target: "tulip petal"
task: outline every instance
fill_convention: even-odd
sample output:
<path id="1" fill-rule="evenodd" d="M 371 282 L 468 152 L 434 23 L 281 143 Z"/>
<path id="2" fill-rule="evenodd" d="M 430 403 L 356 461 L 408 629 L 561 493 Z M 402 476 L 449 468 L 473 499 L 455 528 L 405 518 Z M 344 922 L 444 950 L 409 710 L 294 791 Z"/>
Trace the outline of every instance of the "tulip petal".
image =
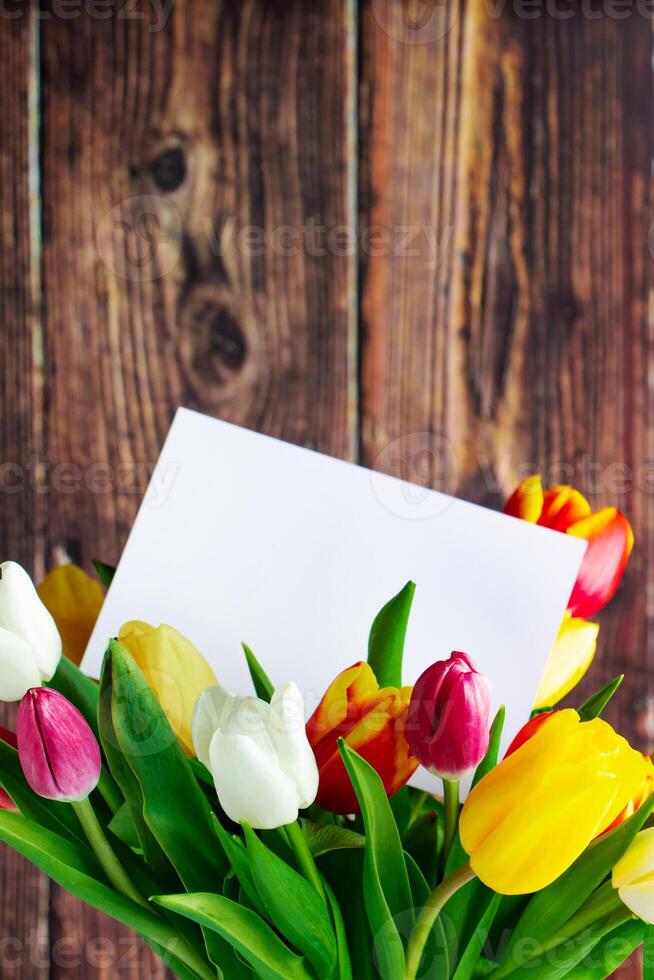
<path id="1" fill-rule="evenodd" d="M 619 888 L 637 883 L 644 879 L 649 879 L 654 898 L 654 826 L 639 832 L 630 846 L 614 866 L 612 874 L 612 883 L 614 888 Z"/>
<path id="2" fill-rule="evenodd" d="M 203 691 L 217 683 L 214 672 L 190 640 L 170 626 L 161 625 L 156 628 L 140 621 L 132 621 L 122 626 L 118 638 L 131 654 L 157 696 L 177 736 L 188 754 L 193 754 L 192 718 L 196 702 Z"/>
<path id="3" fill-rule="evenodd" d="M 47 681 L 52 678 L 60 661 L 62 650 L 61 640 L 53 618 L 39 598 L 35 588 L 27 572 L 16 562 L 8 561 L 0 564 L 0 627 L 17 635 L 31 647 L 33 652 L 32 658 L 38 667 L 40 674 L 40 680 Z"/>
<path id="4" fill-rule="evenodd" d="M 13 632 L 0 628 L 0 700 L 10 702 L 21 700 L 28 690 L 41 684 L 41 676 L 35 660 L 32 648 L 29 643 Z"/>
<path id="5" fill-rule="evenodd" d="M 236 699 L 219 683 L 213 685 L 202 692 L 195 705 L 192 717 L 192 738 L 197 758 L 207 767 L 210 763 L 209 750 L 211 741 L 215 732 L 221 730 L 227 722 Z"/>
<path id="6" fill-rule="evenodd" d="M 323 737 L 331 733 L 341 725 L 347 716 L 351 704 L 361 702 L 378 691 L 379 686 L 373 671 L 367 663 L 359 662 L 341 672 L 331 683 L 317 708 L 307 723 L 307 735 L 314 749 Z"/>
<path id="7" fill-rule="evenodd" d="M 577 490 L 569 486 L 555 486 L 544 492 L 542 510 L 537 523 L 553 530 L 564 532 L 573 524 L 585 518 L 591 514 L 591 507 L 585 497 Z"/>
<path id="8" fill-rule="evenodd" d="M 71 802 L 85 799 L 98 783 L 102 762 L 98 743 L 87 722 L 77 708 L 58 692 L 43 687 L 30 690 L 20 703 L 17 722 L 17 736 L 20 761 L 26 778 L 34 792 L 49 799 Z"/>
<path id="9" fill-rule="evenodd" d="M 534 523 L 538 521 L 542 511 L 544 497 L 540 475 L 534 475 L 523 480 L 509 498 L 504 509 L 505 514 Z"/>
<path id="10" fill-rule="evenodd" d="M 643 757 L 601 719 L 582 723 L 574 710 L 566 709 L 553 713 L 530 738 L 482 779 L 471 792 L 462 811 L 459 827 L 462 845 L 470 856 L 473 869 L 485 884 L 503 894 L 523 894 L 543 888 L 561 874 L 597 835 L 609 825 L 639 790 L 647 770 Z"/>
<path id="11" fill-rule="evenodd" d="M 568 614 L 563 621 L 556 640 L 550 652 L 539 686 L 534 705 L 535 710 L 555 705 L 577 685 L 588 669 L 595 655 L 599 630 L 599 625 L 579 618 L 571 618 Z"/>
<path id="12" fill-rule="evenodd" d="M 571 615 L 586 618 L 595 615 L 614 595 L 620 582 L 633 546 L 633 533 L 627 518 L 615 508 L 606 508 L 570 526 L 566 532 L 589 542 L 569 603 Z"/>
<path id="13" fill-rule="evenodd" d="M 294 822 L 298 816 L 297 791 L 296 784 L 279 767 L 274 752 L 267 752 L 246 735 L 217 732 L 212 740 L 210 748 L 210 763 L 219 800 L 227 815 L 236 822 L 245 821 L 256 829 L 274 829 Z"/>
<path id="14" fill-rule="evenodd" d="M 80 664 L 93 629 L 104 601 L 104 592 L 99 582 L 91 577 L 82 569 L 72 564 L 66 564 L 55 568 L 49 572 L 37 588 L 38 595 L 53 617 L 61 636 L 65 655 L 76 664 Z"/>
<path id="15" fill-rule="evenodd" d="M 654 924 L 654 883 L 651 881 L 644 881 L 637 884 L 628 885 L 618 889 L 618 895 L 625 906 L 639 918 L 645 922 L 650 924 Z"/>
<path id="16" fill-rule="evenodd" d="M 274 741 L 280 767 L 296 783 L 298 794 L 298 804 L 300 809 L 306 808 L 314 802 L 318 790 L 319 776 L 315 757 L 307 738 L 305 724 L 304 702 L 300 691 L 293 682 L 288 682 L 275 690 L 270 705 L 276 724 L 274 731 Z"/>

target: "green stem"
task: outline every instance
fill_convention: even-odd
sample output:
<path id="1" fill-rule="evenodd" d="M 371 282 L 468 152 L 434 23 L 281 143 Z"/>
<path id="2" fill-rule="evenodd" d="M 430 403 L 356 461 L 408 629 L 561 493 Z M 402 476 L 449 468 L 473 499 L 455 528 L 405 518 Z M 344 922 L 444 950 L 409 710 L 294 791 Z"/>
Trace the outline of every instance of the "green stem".
<path id="1" fill-rule="evenodd" d="M 143 907 L 151 911 L 151 907 L 134 885 L 117 858 L 99 822 L 88 798 L 84 800 L 71 802 L 88 840 L 94 852 L 113 887 L 121 894 Z"/>
<path id="2" fill-rule="evenodd" d="M 441 883 L 432 893 L 427 900 L 418 917 L 410 937 L 407 952 L 407 958 L 405 980 L 415 980 L 418 973 L 421 961 L 434 924 L 441 910 L 450 897 L 475 876 L 468 861 Z"/>
<path id="3" fill-rule="evenodd" d="M 285 830 L 301 871 L 307 879 L 312 883 L 323 900 L 327 901 L 323 884 L 313 856 L 307 843 L 300 825 L 298 821 L 285 826 Z"/>
<path id="4" fill-rule="evenodd" d="M 458 824 L 459 816 L 459 780 L 450 780 L 443 778 L 444 796 L 444 837 L 443 860 L 443 868 L 446 869 L 448 857 L 454 840 Z"/>
<path id="5" fill-rule="evenodd" d="M 98 789 L 104 800 L 114 816 L 122 805 L 124 801 L 123 797 L 108 770 L 103 766 L 101 772 Z"/>

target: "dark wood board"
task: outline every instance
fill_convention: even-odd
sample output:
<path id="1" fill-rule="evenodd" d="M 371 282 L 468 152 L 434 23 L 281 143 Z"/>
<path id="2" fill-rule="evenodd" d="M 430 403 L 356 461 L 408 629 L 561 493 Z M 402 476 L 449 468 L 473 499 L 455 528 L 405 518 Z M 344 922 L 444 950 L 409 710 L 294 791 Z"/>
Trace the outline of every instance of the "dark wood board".
<path id="1" fill-rule="evenodd" d="M 176 1 L 164 23 L 155 5 L 140 1 L 129 16 L 57 16 L 0 18 L 0 132 L 2 461 L 16 467 L 3 473 L 2 553 L 24 562 L 37 576 L 64 555 L 82 563 L 117 560 L 176 405 L 185 405 L 496 507 L 528 467 L 580 486 L 597 506 L 616 502 L 632 519 L 638 543 L 618 598 L 601 616 L 601 649 L 583 691 L 626 669 L 628 678 L 609 718 L 644 749 L 653 749 L 650 592 L 654 585 L 650 304 L 652 269 L 652 33 L 650 19 L 635 11 L 622 19 L 573 1 L 565 18 L 511 4 L 408 0 Z M 161 976 L 155 960 L 131 935 L 73 900 L 3 849 L 0 876 L 2 926 L 21 943 L 18 959 L 0 964 L 0 976 L 59 979 Z"/>

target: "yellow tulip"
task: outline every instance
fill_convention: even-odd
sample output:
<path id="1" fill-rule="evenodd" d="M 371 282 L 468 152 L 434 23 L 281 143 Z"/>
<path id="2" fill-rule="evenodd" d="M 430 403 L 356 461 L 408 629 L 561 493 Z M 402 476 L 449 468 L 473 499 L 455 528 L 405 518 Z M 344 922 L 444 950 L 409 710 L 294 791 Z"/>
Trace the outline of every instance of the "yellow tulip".
<path id="1" fill-rule="evenodd" d="M 159 700 L 186 753 L 193 756 L 192 720 L 193 710 L 201 693 L 217 682 L 214 672 L 195 646 L 182 634 L 170 626 L 162 625 L 155 628 L 144 622 L 134 621 L 126 623 L 121 629 L 118 638 L 134 658 Z"/>
<path id="2" fill-rule="evenodd" d="M 487 886 L 502 894 L 526 894 L 542 889 L 553 881 L 577 859 L 593 839 L 612 823 L 627 804 L 637 793 L 647 772 L 645 759 L 600 718 L 582 723 L 576 710 L 566 709 L 553 714 L 530 738 L 482 779 L 470 794 L 463 808 L 460 821 L 460 838 L 475 873 Z"/>
<path id="3" fill-rule="evenodd" d="M 555 642 L 550 652 L 540 683 L 533 709 L 540 709 L 554 706 L 577 685 L 588 669 L 595 655 L 599 630 L 598 624 L 573 617 L 566 613 Z"/>
<path id="4" fill-rule="evenodd" d="M 38 595 L 54 619 L 62 640 L 64 654 L 76 664 L 80 663 L 104 600 L 104 591 L 99 582 L 92 578 L 80 568 L 72 564 L 67 564 L 55 568 L 49 572 L 37 588 Z"/>

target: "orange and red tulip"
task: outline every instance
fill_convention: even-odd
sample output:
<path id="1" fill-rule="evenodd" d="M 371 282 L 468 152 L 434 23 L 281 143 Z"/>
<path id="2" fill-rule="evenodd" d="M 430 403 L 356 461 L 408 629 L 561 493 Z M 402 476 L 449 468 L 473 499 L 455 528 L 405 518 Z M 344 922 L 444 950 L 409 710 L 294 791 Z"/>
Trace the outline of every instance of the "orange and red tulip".
<path id="1" fill-rule="evenodd" d="M 307 736 L 315 754 L 320 776 L 317 802 L 325 810 L 339 814 L 356 813 L 359 809 L 356 795 L 346 772 L 338 747 L 338 739 L 342 738 L 366 760 L 380 775 L 387 793 L 390 797 L 402 788 L 417 768 L 418 762 L 411 754 L 405 734 L 405 725 L 412 688 L 380 688 L 374 673 L 368 663 L 360 662 L 340 673 L 329 687 L 318 707 L 307 724 Z"/>
<path id="2" fill-rule="evenodd" d="M 589 543 L 568 606 L 571 615 L 585 619 L 595 614 L 613 597 L 621 580 L 633 546 L 633 533 L 627 518 L 613 506 L 594 512 L 582 494 L 568 486 L 557 486 L 544 491 L 539 476 L 531 476 L 521 482 L 509 499 L 505 507 L 505 513 L 558 531 L 582 538 Z"/>

